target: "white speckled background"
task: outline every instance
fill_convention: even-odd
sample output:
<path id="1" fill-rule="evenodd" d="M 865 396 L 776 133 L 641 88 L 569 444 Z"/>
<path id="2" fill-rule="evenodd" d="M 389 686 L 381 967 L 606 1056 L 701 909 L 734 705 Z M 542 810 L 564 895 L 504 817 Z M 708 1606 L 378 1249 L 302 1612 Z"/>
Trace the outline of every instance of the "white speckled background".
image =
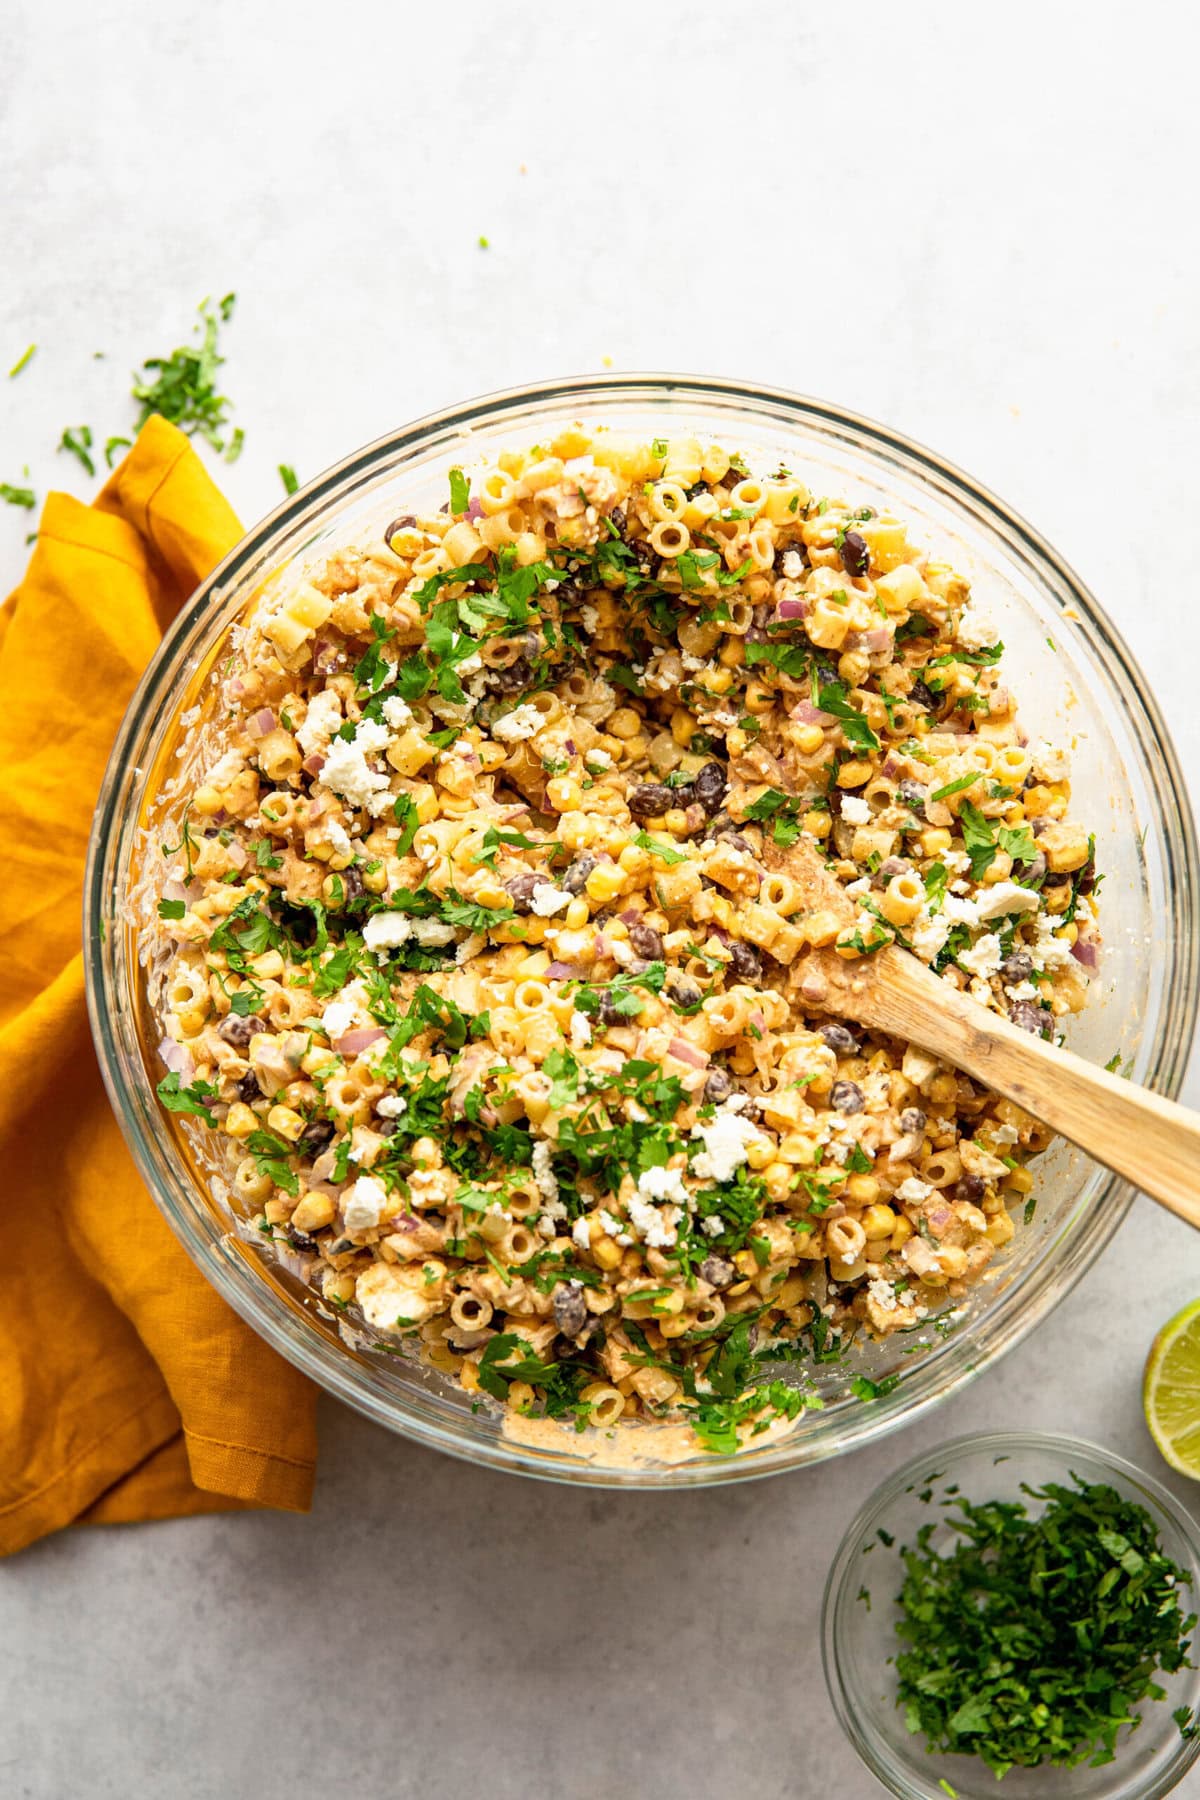
<path id="1" fill-rule="evenodd" d="M 278 500 L 277 462 L 308 476 L 383 430 L 451 400 L 548 374 L 654 366 L 726 374 L 823 395 L 903 429 L 969 469 L 1038 525 L 1092 585 L 1142 660 L 1193 780 L 1200 769 L 1200 620 L 1195 579 L 1200 321 L 1194 182 L 1200 149 L 1193 85 L 1200 28 L 1179 5 L 792 5 L 445 5 L 9 0 L 0 32 L 0 368 L 36 338 L 36 363 L 0 392 L 0 479 L 76 487 L 77 465 L 52 453 L 62 426 L 87 420 L 102 438 L 128 424 L 126 369 L 183 339 L 201 295 L 238 290 L 226 378 L 248 446 L 225 483 L 247 522 Z M 909 1435 L 806 1475 L 680 1499 L 575 1493 L 470 1471 L 323 1407 L 321 1476 L 311 1519 L 250 1515 L 64 1535 L 0 1567 L 0 1794 L 13 1800 L 281 1800 L 333 1791 L 429 1800 L 739 1795 L 866 1798 L 877 1791 L 842 1740 L 824 1695 L 816 1636 L 823 1574 L 847 1513 L 908 1452 L 971 1428 L 1031 1425 L 1082 1432 L 1163 1473 L 1140 1419 L 1139 1368 L 1154 1328 L 1200 1289 L 1200 1245 L 1144 1200 L 1097 1267 L 1031 1340 Z M 22 567 L 25 514 L 0 517 L 0 572 L 7 585 Z"/>

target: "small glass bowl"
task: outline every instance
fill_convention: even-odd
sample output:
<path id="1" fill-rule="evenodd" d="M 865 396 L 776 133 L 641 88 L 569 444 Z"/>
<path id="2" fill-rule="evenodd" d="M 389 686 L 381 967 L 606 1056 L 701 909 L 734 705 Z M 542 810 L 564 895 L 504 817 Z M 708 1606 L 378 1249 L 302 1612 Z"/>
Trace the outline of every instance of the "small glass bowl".
<path id="1" fill-rule="evenodd" d="M 1012 1768 L 1000 1782 L 981 1758 L 925 1752 L 923 1734 L 910 1734 L 896 1700 L 897 1678 L 890 1659 L 902 1645 L 895 1633 L 903 1575 L 901 1552 L 937 1514 L 938 1498 L 953 1484 L 968 1501 L 1026 1501 L 1022 1486 L 1039 1487 L 1050 1481 L 1068 1484 L 1073 1474 L 1090 1483 L 1105 1483 L 1145 1507 L 1154 1519 L 1163 1552 L 1191 1577 L 1191 1588 L 1180 1592 L 1184 1615 L 1200 1607 L 1200 1530 L 1159 1483 L 1101 1447 L 1072 1438 L 1032 1433 L 998 1433 L 960 1438 L 911 1460 L 872 1494 L 843 1537 L 827 1579 L 822 1616 L 822 1652 L 827 1685 L 840 1724 L 866 1766 L 899 1800 L 943 1800 L 950 1789 L 962 1800 L 1124 1800 L 1155 1800 L 1173 1790 L 1200 1753 L 1200 1736 L 1185 1739 L 1172 1715 L 1175 1708 L 1200 1706 L 1200 1668 L 1155 1677 L 1169 1698 L 1141 1704 L 1141 1725 L 1120 1735 L 1114 1762 L 1097 1766 Z M 947 1524 L 933 1532 L 932 1547 L 943 1553 L 959 1538 Z M 1192 1659 L 1200 1663 L 1200 1631 L 1192 1631 Z"/>
<path id="2" fill-rule="evenodd" d="M 735 1481 L 802 1466 L 868 1442 L 923 1413 L 1018 1341 L 1077 1280 L 1122 1222 L 1132 1188 L 1061 1141 L 1037 1161 L 1037 1211 L 965 1300 L 927 1330 L 856 1351 L 854 1370 L 821 1364 L 815 1375 L 826 1409 L 805 1411 L 787 1432 L 765 1432 L 731 1457 L 707 1453 L 683 1431 L 632 1422 L 610 1435 L 516 1417 L 465 1392 L 454 1378 L 384 1353 L 341 1320 L 265 1250 L 262 1239 L 226 1205 L 190 1122 L 163 1113 L 153 1090 L 163 1072 L 129 895 L 153 881 L 164 836 L 179 829 L 163 791 L 179 780 L 212 713 L 219 670 L 237 620 L 255 593 L 345 546 L 375 539 L 398 513 L 435 509 L 445 500 L 447 468 L 547 441 L 571 421 L 649 437 L 688 433 L 738 449 L 764 470 L 785 462 L 818 494 L 850 496 L 903 518 L 917 538 L 968 577 L 979 605 L 996 619 L 1027 733 L 1074 746 L 1073 811 L 1096 831 L 1106 949 L 1089 1008 L 1069 1025 L 1072 1048 L 1101 1064 L 1117 1053 L 1134 1080 L 1174 1096 L 1182 1079 L 1200 997 L 1196 840 L 1177 759 L 1147 683 L 1106 615 L 1076 576 L 1032 529 L 967 476 L 898 434 L 818 401 L 714 379 L 632 375 L 551 382 L 470 402 L 400 429 L 324 473 L 255 526 L 183 607 L 144 676 L 120 728 L 97 802 L 85 887 L 84 938 L 92 1031 L 109 1095 L 139 1171 L 179 1240 L 226 1299 L 265 1339 L 330 1392 L 381 1424 L 473 1462 L 552 1479 L 622 1487 L 673 1488 Z M 852 1398 L 847 1375 L 859 1371 L 897 1385 L 870 1405 Z"/>

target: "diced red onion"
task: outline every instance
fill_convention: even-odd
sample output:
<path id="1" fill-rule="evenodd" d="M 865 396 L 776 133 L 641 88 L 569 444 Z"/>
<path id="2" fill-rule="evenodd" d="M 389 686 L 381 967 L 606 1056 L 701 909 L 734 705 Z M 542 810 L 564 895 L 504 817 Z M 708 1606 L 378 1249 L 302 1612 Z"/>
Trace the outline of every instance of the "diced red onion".
<path id="1" fill-rule="evenodd" d="M 834 724 L 834 717 L 814 706 L 810 700 L 803 700 L 790 709 L 789 715 L 791 719 L 799 723 L 817 725 L 824 727 Z"/>
<path id="2" fill-rule="evenodd" d="M 162 884 L 162 897 L 171 900 L 186 900 L 188 896 L 188 888 L 181 882 L 174 879 L 169 879 Z"/>
<path id="3" fill-rule="evenodd" d="M 684 1038 L 674 1037 L 668 1045 L 668 1053 L 678 1061 L 685 1063 L 695 1068 L 703 1068 L 710 1062 L 709 1054 Z"/>
<path id="4" fill-rule="evenodd" d="M 895 777 L 901 772 L 901 765 L 890 751 L 881 767 L 881 774 L 885 777 Z"/>
<path id="5" fill-rule="evenodd" d="M 620 921 L 629 926 L 640 923 L 642 915 L 637 909 L 627 909 L 619 915 Z"/>
<path id="6" fill-rule="evenodd" d="M 594 939 L 594 955 L 597 960 L 607 957 L 610 953 L 606 939 L 602 935 L 597 934 Z"/>
<path id="7" fill-rule="evenodd" d="M 580 972 L 577 966 L 570 963 L 559 961 L 552 961 L 548 967 L 546 973 L 551 980 L 575 980 L 580 978 Z"/>
<path id="8" fill-rule="evenodd" d="M 810 605 L 807 599 L 798 596 L 784 598 L 779 601 L 776 612 L 777 618 L 781 620 L 800 619 L 807 617 L 810 610 Z"/>
<path id="9" fill-rule="evenodd" d="M 946 1228 L 953 1222 L 954 1216 L 949 1206 L 942 1204 L 934 1204 L 926 1209 L 926 1219 L 931 1229 L 936 1235 L 940 1228 Z"/>
<path id="10" fill-rule="evenodd" d="M 466 515 L 467 519 L 472 522 L 477 521 L 482 515 L 483 509 L 480 497 L 475 496 L 470 499 Z"/>
<path id="11" fill-rule="evenodd" d="M 748 1015 L 748 1023 L 761 1032 L 766 1028 L 765 1018 L 761 1011 L 756 1009 Z"/>
<path id="12" fill-rule="evenodd" d="M 334 1046 L 339 1055 L 348 1056 L 356 1055 L 387 1035 L 385 1028 L 378 1027 L 358 1028 L 346 1033 L 336 1041 Z"/>
<path id="13" fill-rule="evenodd" d="M 321 817 L 327 808 L 328 798 L 325 793 L 318 793 L 311 798 L 308 805 L 308 819 L 310 823 Z"/>
<path id="14" fill-rule="evenodd" d="M 570 739 L 566 739 L 564 743 L 564 749 L 567 755 L 572 757 L 577 753 L 574 741 Z"/>
<path id="15" fill-rule="evenodd" d="M 876 627 L 858 634 L 858 646 L 869 653 L 879 653 L 891 648 L 893 639 L 892 634 L 886 627 Z"/>
<path id="16" fill-rule="evenodd" d="M 271 709 L 264 709 L 253 715 L 247 722 L 246 727 L 247 735 L 253 739 L 260 738 L 275 729 L 277 722 L 276 714 Z"/>
<path id="17" fill-rule="evenodd" d="M 240 842 L 233 840 L 227 847 L 227 856 L 232 866 L 239 870 L 245 867 L 248 860 L 248 855 L 246 850 Z"/>
<path id="18" fill-rule="evenodd" d="M 305 758 L 302 766 L 305 772 L 315 777 L 319 775 L 324 764 L 325 758 L 321 753 L 313 753 Z"/>
<path id="19" fill-rule="evenodd" d="M 169 1069 L 179 1074 L 182 1084 L 186 1085 L 190 1082 L 194 1073 L 194 1063 L 191 1054 L 184 1046 L 169 1038 L 164 1038 L 159 1045 L 159 1053 L 162 1060 Z"/>
<path id="20" fill-rule="evenodd" d="M 1098 966 L 1098 946 L 1093 942 L 1080 940 L 1071 946 L 1071 955 L 1084 967 L 1090 970 L 1095 970 Z"/>
<path id="21" fill-rule="evenodd" d="M 227 684 L 227 689 L 230 695 L 236 698 L 241 696 L 245 692 L 244 684 L 240 678 L 236 677 L 231 677 Z"/>
<path id="22" fill-rule="evenodd" d="M 305 1280 L 314 1260 L 312 1253 L 295 1250 L 283 1241 L 276 1239 L 273 1246 L 275 1261 L 282 1270 L 300 1280 Z"/>

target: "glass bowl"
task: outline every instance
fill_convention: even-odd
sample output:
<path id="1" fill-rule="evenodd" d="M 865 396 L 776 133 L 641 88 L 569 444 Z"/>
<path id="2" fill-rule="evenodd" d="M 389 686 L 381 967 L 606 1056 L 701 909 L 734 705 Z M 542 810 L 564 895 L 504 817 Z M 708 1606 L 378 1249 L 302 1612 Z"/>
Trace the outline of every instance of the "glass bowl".
<path id="1" fill-rule="evenodd" d="M 805 1412 L 785 1434 L 769 1431 L 731 1458 L 697 1451 L 666 1427 L 632 1426 L 609 1437 L 477 1410 L 453 1380 L 380 1353 L 325 1310 L 224 1205 L 222 1184 L 204 1165 L 192 1123 L 164 1115 L 154 1098 L 159 1033 L 147 1005 L 129 896 L 173 819 L 159 794 L 187 768 L 212 703 L 213 669 L 249 596 L 309 559 L 381 529 L 398 513 L 443 502 L 447 467 L 545 438 L 571 419 L 654 436 L 688 429 L 772 466 L 782 458 L 819 493 L 841 493 L 894 511 L 963 572 L 1001 627 L 1026 730 L 1075 744 L 1075 815 L 1095 826 L 1107 949 L 1089 1010 L 1070 1029 L 1073 1047 L 1102 1064 L 1117 1054 L 1135 1079 L 1173 1096 L 1182 1077 L 1197 1010 L 1196 843 L 1175 754 L 1146 683 L 1113 626 L 1081 583 L 1034 531 L 967 477 L 899 435 L 816 401 L 709 379 L 630 376 L 561 381 L 485 398 L 422 420 L 358 452 L 308 485 L 253 529 L 199 588 L 172 626 L 127 709 L 98 799 L 86 881 L 84 926 L 92 1029 L 110 1097 L 140 1172 L 181 1242 L 231 1305 L 268 1341 L 332 1393 L 383 1425 L 478 1463 L 561 1480 L 655 1488 L 738 1480 L 798 1467 L 866 1442 L 921 1414 L 1021 1338 L 1076 1281 L 1123 1219 L 1132 1190 L 1062 1143 L 1039 1161 L 1041 1198 L 1034 1216 L 966 1303 L 919 1337 L 866 1348 L 857 1370 L 899 1378 L 887 1396 L 867 1404 L 851 1399 L 844 1370 L 819 1369 L 827 1410 Z"/>
<path id="2" fill-rule="evenodd" d="M 1106 1483 L 1146 1508 L 1154 1519 L 1164 1554 L 1191 1577 L 1191 1588 L 1180 1595 L 1184 1615 L 1196 1610 L 1200 1595 L 1200 1531 L 1163 1486 L 1123 1460 L 1085 1441 L 1045 1434 L 999 1433 L 960 1438 L 911 1460 L 873 1493 L 845 1533 L 828 1576 L 822 1614 L 822 1653 L 828 1689 L 841 1726 L 866 1766 L 900 1800 L 941 1800 L 950 1790 L 961 1800 L 1041 1800 L 1154 1800 L 1174 1789 L 1200 1753 L 1200 1735 L 1186 1740 L 1172 1716 L 1174 1708 L 1200 1706 L 1200 1668 L 1157 1677 L 1169 1698 L 1141 1704 L 1142 1724 L 1121 1734 L 1114 1762 L 1097 1767 L 1010 1769 L 999 1786 L 992 1770 L 976 1757 L 926 1753 L 922 1734 L 909 1734 L 896 1699 L 896 1674 L 888 1659 L 896 1653 L 897 1595 L 904 1579 L 901 1551 L 936 1514 L 945 1489 L 956 1486 L 969 1501 L 1027 1501 L 1021 1484 L 1038 1488 L 1049 1481 L 1068 1484 L 1073 1473 L 1089 1483 Z M 931 1547 L 942 1555 L 960 1539 L 947 1524 L 932 1532 Z M 1193 1659 L 1200 1663 L 1200 1639 L 1192 1631 Z"/>

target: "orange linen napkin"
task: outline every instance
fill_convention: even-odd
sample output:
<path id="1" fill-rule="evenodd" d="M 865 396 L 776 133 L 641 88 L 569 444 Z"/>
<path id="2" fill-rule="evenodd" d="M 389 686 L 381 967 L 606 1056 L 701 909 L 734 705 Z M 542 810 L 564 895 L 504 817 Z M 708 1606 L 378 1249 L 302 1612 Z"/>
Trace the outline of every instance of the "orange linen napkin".
<path id="1" fill-rule="evenodd" d="M 0 614 L 0 1553 L 8 1553 L 68 1523 L 125 1521 L 243 1507 L 308 1509 L 315 1468 L 314 1391 L 226 1306 L 179 1247 L 135 1171 L 103 1090 L 86 1020 L 80 937 L 81 879 L 95 799 L 118 721 L 164 627 L 201 578 L 241 535 L 238 521 L 180 432 L 155 416 L 91 507 L 62 494 L 49 495 L 26 579 Z"/>

